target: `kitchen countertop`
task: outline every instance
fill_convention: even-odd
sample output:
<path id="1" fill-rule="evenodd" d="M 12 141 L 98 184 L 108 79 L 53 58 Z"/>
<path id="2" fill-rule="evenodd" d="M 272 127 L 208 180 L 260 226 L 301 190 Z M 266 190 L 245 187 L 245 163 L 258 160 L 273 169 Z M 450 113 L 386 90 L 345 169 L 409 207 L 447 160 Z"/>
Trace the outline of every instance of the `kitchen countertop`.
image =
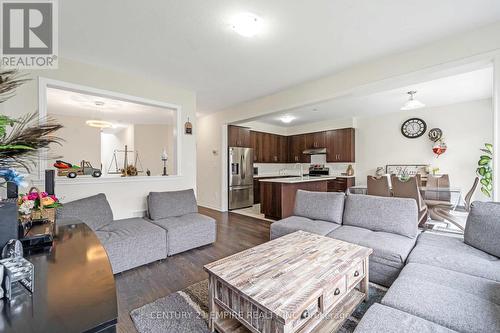
<path id="1" fill-rule="evenodd" d="M 296 178 L 300 176 L 296 175 L 288 175 L 270 174 L 263 174 L 259 175 L 254 175 L 253 177 L 254 179 L 267 178 L 279 178 L 294 177 Z M 330 176 L 325 176 L 323 177 L 342 178 L 355 178 L 355 176 L 339 175 L 328 175 Z M 305 174 L 304 177 L 308 176 L 309 175 Z"/>
<path id="2" fill-rule="evenodd" d="M 305 176 L 303 177 L 299 177 L 279 178 L 263 179 L 259 181 L 262 182 L 281 183 L 288 184 L 319 181 L 333 180 L 337 178 L 333 176 L 329 176 L 313 177 Z"/>

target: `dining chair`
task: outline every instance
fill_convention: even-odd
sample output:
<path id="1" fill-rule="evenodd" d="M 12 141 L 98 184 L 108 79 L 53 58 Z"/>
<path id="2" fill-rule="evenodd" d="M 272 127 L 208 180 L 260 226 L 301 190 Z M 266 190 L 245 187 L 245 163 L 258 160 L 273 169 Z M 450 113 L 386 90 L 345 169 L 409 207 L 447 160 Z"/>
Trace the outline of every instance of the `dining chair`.
<path id="1" fill-rule="evenodd" d="M 427 177 L 427 181 L 426 188 L 432 189 L 449 188 L 450 186 L 450 182 L 449 175 L 445 174 L 437 176 L 430 174 Z M 450 202 L 451 198 L 451 193 L 447 191 L 440 192 L 438 191 L 425 191 L 424 199 L 443 201 Z"/>
<path id="2" fill-rule="evenodd" d="M 367 194 L 370 195 L 386 197 L 390 197 L 391 193 L 389 181 L 388 177 L 384 176 L 379 177 L 367 176 Z"/>
<path id="3" fill-rule="evenodd" d="M 391 178 L 392 188 L 393 197 L 411 198 L 415 199 L 417 203 L 418 213 L 419 218 L 418 225 L 422 227 L 426 222 L 428 218 L 428 208 L 423 199 L 419 189 L 418 182 L 418 177 L 410 177 L 410 179 L 406 181 L 402 181 L 396 176 L 394 174 Z"/>
<path id="4" fill-rule="evenodd" d="M 460 218 L 451 214 L 452 205 L 451 203 L 441 202 L 441 203 L 432 207 L 432 210 L 434 214 L 448 222 L 454 225 L 464 232 L 465 229 L 465 223 L 466 217 Z M 467 213 L 470 212 L 470 209 L 472 197 L 477 188 L 479 181 L 479 177 L 476 177 L 471 188 L 466 195 L 464 200 L 465 202 L 464 208 Z"/>

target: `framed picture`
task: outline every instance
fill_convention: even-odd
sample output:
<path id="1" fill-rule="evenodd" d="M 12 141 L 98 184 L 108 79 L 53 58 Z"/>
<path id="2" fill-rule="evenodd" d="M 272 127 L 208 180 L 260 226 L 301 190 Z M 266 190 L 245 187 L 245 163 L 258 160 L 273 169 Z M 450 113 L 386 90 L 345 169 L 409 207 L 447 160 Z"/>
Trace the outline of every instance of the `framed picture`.
<path id="1" fill-rule="evenodd" d="M 429 172 L 429 165 L 423 164 L 395 164 L 391 165 L 386 165 L 386 173 L 389 174 L 393 174 L 399 177 L 400 176 L 414 176 L 418 174 L 423 175 L 427 175 Z"/>

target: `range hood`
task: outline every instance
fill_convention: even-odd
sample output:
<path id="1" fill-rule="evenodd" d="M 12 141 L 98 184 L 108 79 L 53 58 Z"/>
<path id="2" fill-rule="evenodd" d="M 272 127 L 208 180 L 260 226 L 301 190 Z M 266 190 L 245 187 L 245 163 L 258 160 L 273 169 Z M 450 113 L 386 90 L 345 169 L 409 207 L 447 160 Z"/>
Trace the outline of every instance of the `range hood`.
<path id="1" fill-rule="evenodd" d="M 303 151 L 303 154 L 306 155 L 316 155 L 327 154 L 327 149 L 325 148 L 313 148 L 311 149 L 307 149 Z"/>

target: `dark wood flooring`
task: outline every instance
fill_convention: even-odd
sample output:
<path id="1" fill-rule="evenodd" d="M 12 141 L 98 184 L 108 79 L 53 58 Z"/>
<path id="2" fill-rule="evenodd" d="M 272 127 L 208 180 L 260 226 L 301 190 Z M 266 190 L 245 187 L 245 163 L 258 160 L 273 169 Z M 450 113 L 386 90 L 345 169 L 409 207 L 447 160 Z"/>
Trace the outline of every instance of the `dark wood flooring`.
<path id="1" fill-rule="evenodd" d="M 206 264 L 265 242 L 269 240 L 269 222 L 232 213 L 222 213 L 204 208 L 200 208 L 200 213 L 213 217 L 217 220 L 217 240 L 215 244 L 181 253 L 160 261 L 121 273 L 115 276 L 116 282 L 119 311 L 117 332 L 136 332 L 135 327 L 129 316 L 130 311 L 143 305 L 182 289 L 192 284 L 207 278 L 202 266 Z"/>

